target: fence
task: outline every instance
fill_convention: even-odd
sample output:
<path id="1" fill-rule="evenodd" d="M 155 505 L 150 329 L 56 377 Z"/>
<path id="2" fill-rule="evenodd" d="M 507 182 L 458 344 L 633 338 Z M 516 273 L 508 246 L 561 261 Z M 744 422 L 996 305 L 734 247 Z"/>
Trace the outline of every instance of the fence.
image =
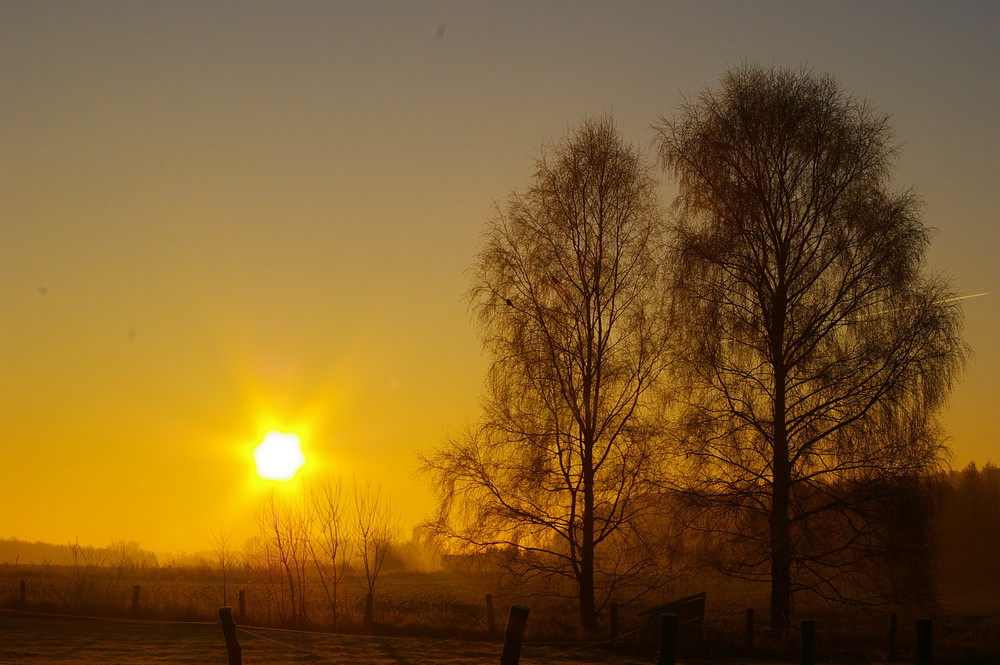
<path id="1" fill-rule="evenodd" d="M 746 610 L 745 632 L 740 638 L 728 633 L 725 638 L 700 634 L 704 617 L 705 593 L 687 597 L 639 614 L 650 618 L 643 625 L 623 635 L 619 635 L 618 606 L 611 606 L 611 639 L 588 645 L 617 650 L 629 649 L 632 654 L 642 650 L 641 645 L 651 637 L 658 637 L 656 644 L 656 665 L 672 665 L 679 655 L 689 655 L 694 644 L 718 644 L 726 639 L 729 649 L 716 648 L 715 656 L 727 657 L 768 656 L 773 660 L 788 660 L 787 649 L 779 655 L 758 651 L 760 638 L 764 636 L 755 632 L 753 609 Z M 501 655 L 502 665 L 514 665 L 517 661 L 528 617 L 528 608 L 516 605 L 518 624 L 511 624 L 513 614 L 509 617 L 505 633 L 504 649 Z M 931 661 L 931 620 L 922 618 L 916 623 L 915 642 L 907 640 L 908 648 L 916 654 L 910 661 L 923 665 Z M 807 620 L 798 626 L 799 654 L 802 665 L 816 665 L 817 623 Z M 886 652 L 890 662 L 898 659 L 899 619 L 892 614 L 887 633 Z M 235 627 L 238 618 L 240 629 L 245 631 L 247 627 L 246 595 L 244 590 L 238 590 L 238 614 L 232 609 L 228 610 L 229 619 Z M 133 585 L 131 594 L 130 617 L 141 617 L 145 595 L 142 585 Z M 489 637 L 496 637 L 493 595 L 485 595 L 485 604 Z M 24 579 L 17 584 L 16 607 L 23 610 L 27 607 L 29 588 Z M 731 646 L 738 642 L 742 648 L 736 653 Z M 662 617 L 671 617 L 665 624 Z M 516 641 L 510 641 L 514 635 L 518 636 Z M 652 647 L 647 643 L 647 652 Z"/>
<path id="2" fill-rule="evenodd" d="M 309 653 L 313 662 L 381 662 L 382 657 L 368 658 L 375 648 L 382 649 L 387 659 L 436 662 L 445 654 L 450 662 L 495 662 L 499 654 L 500 665 L 517 665 L 522 661 L 552 665 L 572 665 L 579 662 L 614 662 L 622 657 L 620 647 L 627 645 L 645 625 L 616 639 L 587 643 L 542 644 L 524 639 L 530 611 L 526 606 L 512 606 L 508 615 L 502 647 L 495 642 L 442 642 L 436 639 L 391 638 L 296 631 L 237 625 L 232 608 L 221 608 L 216 622 L 168 622 L 144 619 L 104 618 L 56 615 L 13 610 L 0 610 L 0 662 L 23 661 L 25 654 L 40 654 L 34 662 L 51 662 L 41 655 L 47 648 L 51 654 L 72 652 L 83 657 L 76 649 L 94 649 L 107 663 L 134 662 L 135 655 L 146 650 L 162 654 L 170 648 L 178 659 L 216 660 L 224 651 L 228 654 L 229 663 L 241 663 L 245 653 L 253 663 L 287 662 L 289 650 Z M 677 614 L 664 614 L 654 623 L 659 640 L 655 651 L 639 658 L 630 653 L 628 663 L 642 662 L 651 665 L 674 665 L 683 659 Z M 768 657 L 764 662 L 797 662 L 803 665 L 817 665 L 816 641 L 830 638 L 816 621 L 803 621 L 794 632 L 797 650 L 780 659 Z M 921 665 L 931 664 L 931 621 L 923 618 L 915 623 L 917 646 L 915 655 L 907 661 Z M 115 651 L 127 653 L 127 658 L 116 660 L 107 656 Z M 734 662 L 748 662 L 747 657 L 736 657 Z M 225 640 L 217 639 L 220 625 Z"/>
<path id="3" fill-rule="evenodd" d="M 500 665 L 519 665 L 530 608 L 513 604 L 509 611 L 500 658 Z M 654 622 L 648 625 L 659 628 L 659 643 L 656 656 L 655 665 L 677 665 L 679 615 L 674 613 L 662 613 L 658 623 Z M 229 665 L 242 665 L 242 648 L 237 635 L 238 627 L 232 618 L 232 607 L 219 608 L 220 624 L 224 635 Z M 803 619 L 799 628 L 800 641 L 799 656 L 799 665 L 816 665 L 816 621 Z M 930 619 L 923 618 L 916 621 L 917 647 L 915 665 L 931 665 L 932 623 Z M 619 639 L 613 638 L 602 643 L 594 643 L 583 647 L 595 647 Z M 893 635 L 898 624 L 897 617 L 892 616 Z M 645 626 L 638 630 L 647 630 Z"/>

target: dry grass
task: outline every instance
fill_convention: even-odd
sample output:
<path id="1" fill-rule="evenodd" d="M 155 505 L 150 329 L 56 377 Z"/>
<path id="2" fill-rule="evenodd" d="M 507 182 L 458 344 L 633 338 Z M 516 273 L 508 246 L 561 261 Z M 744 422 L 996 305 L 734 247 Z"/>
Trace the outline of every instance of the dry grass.
<path id="1" fill-rule="evenodd" d="M 211 622 L 209 626 L 140 625 L 32 618 L 0 613 L 0 662 L 154 663 L 225 662 L 221 632 L 214 623 L 222 600 L 222 585 L 211 570 L 150 569 L 122 578 L 105 569 L 93 583 L 88 606 L 80 606 L 68 569 L 56 567 L 0 566 L 0 606 L 16 607 L 19 580 L 27 580 L 27 609 L 33 611 L 129 617 L 133 583 L 142 585 L 141 618 Z M 368 663 L 410 662 L 437 663 L 496 662 L 500 645 L 488 639 L 485 597 L 494 587 L 490 576 L 448 573 L 394 573 L 383 576 L 376 596 L 377 636 L 276 633 L 249 628 L 261 637 L 244 634 L 246 663 L 323 662 L 315 653 L 331 655 L 339 662 Z M 884 662 L 888 654 L 889 613 L 899 614 L 897 650 L 901 662 L 912 662 L 915 648 L 914 619 L 925 615 L 934 619 L 934 652 L 938 660 L 1000 663 L 1000 594 L 990 588 L 945 586 L 939 609 L 890 608 L 865 611 L 818 605 L 797 607 L 798 619 L 809 618 L 817 621 L 817 655 L 819 662 Z M 761 587 L 712 577 L 682 579 L 649 601 L 648 605 L 702 591 L 708 592 L 704 640 L 686 646 L 688 657 L 713 661 L 743 662 L 749 654 L 743 649 L 746 608 L 755 608 L 758 631 L 766 621 L 767 592 Z M 535 643 L 557 640 L 582 640 L 572 608 L 561 602 L 493 592 L 497 627 L 502 631 L 509 604 L 531 605 L 527 639 Z M 237 588 L 247 588 L 248 612 L 247 626 L 268 621 L 263 591 L 248 580 L 230 583 L 228 603 L 234 606 Z M 524 654 L 526 664 L 539 657 L 549 662 L 582 662 L 591 659 L 628 662 L 602 651 L 574 651 L 571 657 L 535 645 Z M 359 623 L 364 593 L 357 579 L 347 585 L 341 632 L 365 633 Z M 789 663 L 797 661 L 794 633 L 790 642 L 775 645 L 759 634 L 754 657 Z M 621 608 L 621 633 L 640 627 L 639 607 Z M 325 628 L 326 611 L 317 592 L 310 614 L 314 627 Z M 651 662 L 656 645 L 652 643 L 638 662 Z M 277 639 L 306 651 L 280 646 L 264 638 Z M 135 644 L 142 644 L 142 660 L 136 660 Z M 442 642 L 442 638 L 463 638 L 463 642 Z"/>
<path id="2" fill-rule="evenodd" d="M 56 618 L 1 612 L 0 617 L 0 663 L 74 663 L 79 665 L 200 664 L 226 664 L 227 658 L 221 629 L 214 625 L 131 623 L 73 618 Z M 370 665 L 418 664 L 423 665 L 470 665 L 494 662 L 499 658 L 501 646 L 497 643 L 399 637 L 322 634 L 256 628 L 240 634 L 244 665 L 284 665 L 292 663 L 347 663 Z M 549 646 L 525 645 L 521 661 L 527 665 L 566 665 L 584 663 L 606 663 L 614 665 L 637 665 L 646 662 L 599 651 L 561 649 Z"/>

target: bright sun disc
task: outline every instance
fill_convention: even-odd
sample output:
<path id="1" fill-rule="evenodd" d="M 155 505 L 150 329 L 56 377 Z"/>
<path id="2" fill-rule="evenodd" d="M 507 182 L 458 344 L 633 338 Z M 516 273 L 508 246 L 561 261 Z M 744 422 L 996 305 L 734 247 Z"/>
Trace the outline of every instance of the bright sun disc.
<path id="1" fill-rule="evenodd" d="M 254 454 L 258 474 L 261 478 L 285 481 L 290 480 L 302 466 L 306 459 L 301 449 L 299 439 L 296 435 L 270 431 L 256 448 Z"/>

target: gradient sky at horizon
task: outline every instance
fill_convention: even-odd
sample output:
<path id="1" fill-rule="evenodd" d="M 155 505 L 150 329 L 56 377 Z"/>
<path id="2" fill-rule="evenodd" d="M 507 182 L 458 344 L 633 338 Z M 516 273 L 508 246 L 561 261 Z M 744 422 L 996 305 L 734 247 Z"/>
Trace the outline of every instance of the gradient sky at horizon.
<path id="1" fill-rule="evenodd" d="M 683 97 L 715 84 L 725 69 L 747 62 L 830 72 L 843 87 L 890 114 L 903 147 L 895 182 L 921 193 L 927 224 L 938 229 L 928 256 L 928 270 L 949 274 L 960 293 L 994 292 L 963 303 L 974 358 L 944 419 L 957 466 L 999 460 L 994 417 L 1000 361 L 994 338 L 1000 321 L 997 217 L 1000 210 L 1000 41 L 1000 2 L 857 2 L 126 2 L 0 2 L 0 465 L 0 537 L 105 545 L 124 537 L 156 551 L 208 549 L 211 533 L 226 529 L 240 542 L 253 531 L 251 510 L 268 485 L 253 479 L 251 450 L 271 428 L 300 434 L 312 472 L 378 478 L 411 525 L 430 511 L 430 488 L 414 474 L 418 456 L 476 418 L 485 362 L 463 300 L 469 266 L 494 200 L 525 184 L 539 150 L 586 117 L 611 112 L 627 139 L 648 148 L 657 116 L 672 114 Z M 664 183 L 665 205 L 676 190 Z"/>

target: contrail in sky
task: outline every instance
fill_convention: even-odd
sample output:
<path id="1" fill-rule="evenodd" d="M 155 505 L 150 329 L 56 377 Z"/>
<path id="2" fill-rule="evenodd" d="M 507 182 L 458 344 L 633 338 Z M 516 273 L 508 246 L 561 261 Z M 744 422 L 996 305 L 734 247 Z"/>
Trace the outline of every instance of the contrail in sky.
<path id="1" fill-rule="evenodd" d="M 960 296 L 935 301 L 931 304 L 942 304 L 955 302 L 983 296 L 990 295 L 992 292 L 983 292 L 979 293 Z M 857 316 L 851 318 L 847 321 L 858 321 L 870 319 L 908 308 L 895 308 Z"/>
<path id="2" fill-rule="evenodd" d="M 937 301 L 934 304 L 938 304 L 950 302 L 954 302 L 983 296 L 990 295 L 991 292 L 983 292 L 974 294 L 961 296 Z"/>

